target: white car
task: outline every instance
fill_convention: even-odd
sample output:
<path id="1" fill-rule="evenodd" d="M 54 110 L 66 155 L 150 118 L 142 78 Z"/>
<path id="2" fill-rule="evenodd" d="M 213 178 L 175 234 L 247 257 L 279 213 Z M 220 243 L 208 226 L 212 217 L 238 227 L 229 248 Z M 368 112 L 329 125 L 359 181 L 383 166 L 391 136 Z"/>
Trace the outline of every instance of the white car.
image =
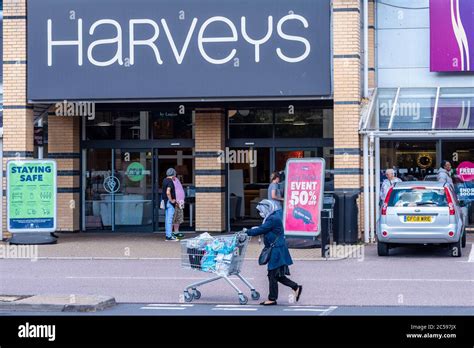
<path id="1" fill-rule="evenodd" d="M 378 256 L 388 256 L 390 248 L 405 244 L 443 244 L 449 246 L 452 257 L 461 257 L 462 249 L 466 244 L 465 218 L 454 189 L 451 185 L 438 182 L 424 181 L 400 182 L 391 187 L 380 210 L 380 215 L 377 228 L 378 250 Z"/>

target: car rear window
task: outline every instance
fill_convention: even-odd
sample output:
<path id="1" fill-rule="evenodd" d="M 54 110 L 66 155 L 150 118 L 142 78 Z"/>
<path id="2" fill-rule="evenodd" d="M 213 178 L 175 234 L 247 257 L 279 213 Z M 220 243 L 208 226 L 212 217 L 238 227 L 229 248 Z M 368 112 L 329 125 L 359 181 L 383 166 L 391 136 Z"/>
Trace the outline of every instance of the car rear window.
<path id="1" fill-rule="evenodd" d="M 415 188 L 408 188 L 404 189 L 394 189 L 390 197 L 388 204 L 389 207 L 411 207 L 415 206 L 442 207 L 447 207 L 448 205 L 444 189 Z"/>

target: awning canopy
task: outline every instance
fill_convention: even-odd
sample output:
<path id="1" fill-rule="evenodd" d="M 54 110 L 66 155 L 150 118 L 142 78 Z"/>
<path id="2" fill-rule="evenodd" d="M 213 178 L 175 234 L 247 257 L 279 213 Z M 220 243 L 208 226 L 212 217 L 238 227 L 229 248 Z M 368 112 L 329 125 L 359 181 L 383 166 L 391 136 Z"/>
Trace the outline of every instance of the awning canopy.
<path id="1" fill-rule="evenodd" d="M 362 116 L 360 124 L 360 132 L 364 134 L 372 134 L 380 136 L 406 136 L 441 135 L 458 137 L 474 137 L 474 87 L 461 88 L 457 87 L 439 87 L 437 88 L 380 88 L 375 90 L 368 107 Z"/>

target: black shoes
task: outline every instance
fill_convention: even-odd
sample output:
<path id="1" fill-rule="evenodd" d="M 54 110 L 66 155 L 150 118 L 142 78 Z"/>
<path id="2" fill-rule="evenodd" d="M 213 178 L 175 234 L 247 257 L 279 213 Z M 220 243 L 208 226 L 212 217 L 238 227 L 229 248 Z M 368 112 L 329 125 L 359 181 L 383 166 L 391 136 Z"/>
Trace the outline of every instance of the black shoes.
<path id="1" fill-rule="evenodd" d="M 260 305 L 267 306 L 277 305 L 277 302 L 275 301 L 268 302 L 264 301 L 265 302 L 261 302 Z"/>
<path id="2" fill-rule="evenodd" d="M 301 286 L 303 285 L 299 285 L 296 291 L 295 290 L 296 294 L 296 302 L 298 302 L 302 292 L 303 287 Z"/>

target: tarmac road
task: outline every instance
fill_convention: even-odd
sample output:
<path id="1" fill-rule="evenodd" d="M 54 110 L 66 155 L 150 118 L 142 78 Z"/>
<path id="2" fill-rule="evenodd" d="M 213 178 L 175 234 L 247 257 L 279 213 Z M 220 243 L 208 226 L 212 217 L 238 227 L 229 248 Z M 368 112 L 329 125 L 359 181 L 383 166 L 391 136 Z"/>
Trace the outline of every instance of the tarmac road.
<path id="1" fill-rule="evenodd" d="M 472 235 L 461 258 L 452 258 L 446 249 L 434 247 L 416 247 L 395 249 L 390 257 L 377 257 L 375 246 L 366 247 L 362 258 L 352 258 L 336 261 L 296 261 L 291 268 L 291 278 L 304 285 L 304 292 L 298 305 L 331 307 L 362 306 L 374 306 L 374 311 L 387 306 L 395 308 L 409 306 L 421 307 L 426 306 L 451 307 L 465 307 L 472 312 L 474 305 L 474 258 L 472 250 Z M 175 304 L 184 304 L 182 295 L 184 287 L 193 282 L 208 278 L 209 274 L 182 269 L 178 258 L 128 260 L 124 259 L 40 259 L 34 262 L 23 259 L 0 259 L 0 294 L 93 294 L 114 296 L 118 303 L 127 304 L 132 312 L 137 310 L 133 304 Z M 222 280 L 201 287 L 202 297 L 191 304 L 234 305 L 239 303 L 236 292 Z M 245 260 L 242 273 L 265 298 L 267 292 L 266 269 L 258 266 L 255 260 Z M 294 305 L 291 290 L 280 286 L 279 305 Z M 239 281 L 235 282 L 248 296 L 250 291 Z M 259 303 L 250 300 L 247 307 Z M 348 307 L 345 311 L 355 311 Z M 339 313 L 337 309 L 332 315 Z"/>

